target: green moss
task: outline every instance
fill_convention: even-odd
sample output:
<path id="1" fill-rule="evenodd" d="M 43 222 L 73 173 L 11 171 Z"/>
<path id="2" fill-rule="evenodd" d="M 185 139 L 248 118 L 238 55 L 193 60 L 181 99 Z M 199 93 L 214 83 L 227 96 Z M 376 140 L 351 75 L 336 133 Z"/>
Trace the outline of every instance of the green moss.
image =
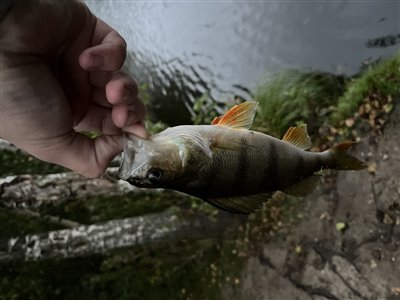
<path id="1" fill-rule="evenodd" d="M 102 258 L 98 256 L 93 256 L 89 258 L 82 258 L 67 260 L 52 260 L 40 262 L 16 262 L 2 265 L 0 269 L 0 291 L 1 289 L 0 299 L 24 299 L 28 300 L 45 299 L 91 299 L 86 297 L 89 291 L 85 288 L 84 283 L 85 277 L 98 273 Z"/>
<path id="2" fill-rule="evenodd" d="M 170 299 L 208 299 L 212 300 L 221 298 L 220 291 L 222 285 L 237 278 L 241 267 L 240 260 L 231 250 L 231 244 L 227 245 L 210 240 L 201 241 L 183 241 L 176 244 L 166 245 L 162 248 L 135 248 L 115 250 L 104 256 L 95 256 L 64 260 L 52 260 L 40 262 L 21 262 L 3 265 L 0 271 L 0 299 L 53 299 L 57 298 L 68 299 L 141 299 L 147 300 Z"/>
<path id="3" fill-rule="evenodd" d="M 0 207 L 0 238 L 3 239 L 29 234 L 30 234 L 52 230 L 60 229 L 63 227 L 52 224 L 45 220 L 38 218 L 33 218 L 16 213 L 12 209 L 4 208 Z"/>
<path id="4" fill-rule="evenodd" d="M 218 259 L 221 255 L 221 249 L 218 244 L 210 240 L 194 242 L 183 242 L 173 245 L 168 245 L 160 249 L 140 249 L 144 252 L 139 256 L 123 251 L 119 251 L 104 261 L 101 268 L 103 273 L 90 279 L 90 288 L 95 291 L 100 291 L 103 295 L 95 295 L 101 299 L 184 299 L 219 299 L 219 279 L 214 269 L 219 266 Z"/>
<path id="5" fill-rule="evenodd" d="M 89 224 L 106 221 L 112 219 L 118 219 L 136 216 L 163 211 L 173 206 L 191 205 L 188 197 L 183 196 L 177 193 L 166 191 L 158 194 L 151 193 L 128 193 L 124 195 L 112 196 L 106 196 L 84 199 L 71 199 L 59 205 L 48 205 L 41 208 L 41 213 L 56 216 L 63 218 L 68 219 L 84 224 Z"/>
<path id="6" fill-rule="evenodd" d="M 0 176 L 2 177 L 10 175 L 27 174 L 44 174 L 57 173 L 66 171 L 66 169 L 52 164 L 41 161 L 27 154 L 25 154 L 20 151 L 13 152 L 8 150 L 0 150 Z"/>
<path id="7" fill-rule="evenodd" d="M 369 67 L 369 68 L 351 81 L 347 86 L 345 93 L 338 99 L 337 110 L 332 116 L 334 121 L 340 121 L 354 114 L 358 107 L 367 96 L 375 93 L 382 97 L 392 96 L 393 97 L 400 96 L 400 52 L 390 58 L 382 61 Z"/>

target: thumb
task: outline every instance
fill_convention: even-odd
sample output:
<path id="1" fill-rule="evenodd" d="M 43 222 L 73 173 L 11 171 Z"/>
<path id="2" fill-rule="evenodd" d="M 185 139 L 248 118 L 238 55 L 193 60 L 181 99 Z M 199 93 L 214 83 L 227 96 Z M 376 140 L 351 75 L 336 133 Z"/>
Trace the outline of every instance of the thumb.
<path id="1" fill-rule="evenodd" d="M 40 159 L 56 164 L 61 165 L 83 176 L 93 178 L 101 176 L 105 171 L 110 161 L 123 150 L 123 145 L 122 136 L 118 135 L 105 135 L 92 139 L 80 133 L 73 132 L 67 136 L 64 136 L 63 140 L 55 143 L 53 147 L 48 148 L 42 154 L 32 153 Z"/>

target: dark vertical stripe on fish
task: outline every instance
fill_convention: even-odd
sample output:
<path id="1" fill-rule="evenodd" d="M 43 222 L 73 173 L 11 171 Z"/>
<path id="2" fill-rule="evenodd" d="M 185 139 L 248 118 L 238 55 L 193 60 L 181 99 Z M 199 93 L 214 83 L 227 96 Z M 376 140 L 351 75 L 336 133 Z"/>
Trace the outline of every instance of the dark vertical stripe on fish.
<path id="1" fill-rule="evenodd" d="M 277 190 L 278 186 L 278 153 L 276 144 L 273 142 L 271 142 L 266 150 L 269 155 L 267 162 L 268 160 L 268 162 L 264 170 L 263 181 L 262 179 L 261 186 L 264 191 L 273 191 Z"/>
<path id="2" fill-rule="evenodd" d="M 218 181 L 216 180 L 218 175 L 218 171 L 221 166 L 221 157 L 217 151 L 216 150 L 213 154 L 213 161 L 206 176 L 205 181 L 207 182 L 205 191 L 202 191 L 206 194 L 214 193 L 218 187 Z"/>
<path id="3" fill-rule="evenodd" d="M 234 190 L 239 194 L 246 188 L 247 183 L 245 180 L 248 176 L 247 177 L 249 170 L 249 165 L 248 154 L 246 148 L 244 148 L 240 150 L 238 157 L 238 168 L 236 169 Z M 239 142 L 243 145 L 247 145 L 247 143 L 246 139 L 242 137 Z"/>
<path id="4" fill-rule="evenodd" d="M 323 167 L 323 163 L 321 158 L 319 154 L 317 153 L 315 156 L 315 168 L 314 172 L 318 171 Z"/>
<path id="5" fill-rule="evenodd" d="M 294 176 L 298 178 L 296 179 L 304 179 L 304 177 L 307 177 L 307 173 L 308 173 L 307 167 L 309 167 L 310 166 L 306 166 L 303 156 L 300 154 L 298 154 L 297 157 L 297 164 L 295 169 L 295 173 Z"/>

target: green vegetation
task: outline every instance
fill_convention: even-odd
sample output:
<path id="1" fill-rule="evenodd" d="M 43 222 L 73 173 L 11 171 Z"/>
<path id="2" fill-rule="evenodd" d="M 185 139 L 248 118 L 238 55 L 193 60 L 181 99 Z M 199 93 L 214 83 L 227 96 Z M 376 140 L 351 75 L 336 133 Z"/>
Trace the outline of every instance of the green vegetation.
<path id="1" fill-rule="evenodd" d="M 289 127 L 302 123 L 308 124 L 308 128 L 311 135 L 318 134 L 319 129 L 325 126 L 338 126 L 339 122 L 354 115 L 360 105 L 370 97 L 379 98 L 390 98 L 400 95 L 400 52 L 395 56 L 372 65 L 352 79 L 347 79 L 332 74 L 316 72 L 306 73 L 292 70 L 283 72 L 274 76 L 256 90 L 254 99 L 260 103 L 258 114 L 253 128 L 276 136 L 280 138 Z M 382 105 L 386 104 L 391 101 L 383 101 Z"/>
<path id="2" fill-rule="evenodd" d="M 337 110 L 333 116 L 334 121 L 339 121 L 344 119 L 353 115 L 365 98 L 374 94 L 377 96 L 382 98 L 387 97 L 394 97 L 400 95 L 400 52 L 393 57 L 382 61 L 367 68 L 368 69 L 348 83 L 345 93 L 338 99 Z"/>
<path id="3" fill-rule="evenodd" d="M 183 241 L 173 245 L 167 245 L 162 248 L 141 248 L 116 250 L 104 256 L 95 255 L 88 258 L 80 258 L 64 260 L 53 260 L 41 262 L 20 262 L 3 266 L 0 270 L 0 286 L 1 292 L 0 299 L 53 299 L 57 298 L 68 299 L 141 299 L 146 300 L 171 299 L 220 299 L 219 292 L 221 284 L 229 281 L 237 284 L 240 269 L 237 265 L 239 261 L 237 253 L 232 253 L 230 245 L 222 247 L 213 241 L 206 240 L 197 242 L 189 242 Z"/>
<path id="4" fill-rule="evenodd" d="M 184 241 L 159 247 L 142 247 L 119 249 L 102 255 L 64 260 L 52 260 L 40 262 L 15 262 L 0 266 L 0 299 L 160 299 L 221 299 L 221 287 L 228 285 L 235 287 L 240 283 L 240 273 L 244 261 L 249 255 L 256 254 L 258 245 L 289 234 L 293 225 L 304 217 L 302 212 L 304 205 L 302 199 L 279 195 L 268 202 L 263 210 L 251 216 L 247 224 L 234 229 L 234 233 L 221 240 Z M 320 137 L 326 134 L 348 135 L 353 132 L 357 116 L 375 128 L 380 118 L 384 118 L 380 111 L 390 112 L 391 98 L 400 95 L 400 53 L 394 57 L 371 66 L 355 78 L 347 79 L 326 73 L 287 71 L 273 77 L 255 92 L 255 100 L 260 102 L 259 111 L 253 129 L 263 131 L 281 137 L 288 127 L 301 123 L 307 123 L 311 134 L 318 136 L 317 143 L 326 142 Z M 44 214 L 55 216 L 86 224 L 162 211 L 171 207 L 205 211 L 215 213 L 213 208 L 199 200 L 182 196 L 171 192 L 164 192 L 157 196 L 145 193 L 83 199 L 70 199 L 61 204 L 43 206 L 38 211 Z M 9 208 L 0 208 L 0 239 L 62 228 L 44 220 L 21 215 Z M 65 169 L 42 162 L 20 152 L 0 151 L 0 177 L 19 174 L 43 174 L 61 172 Z M 206 94 L 195 101 L 194 108 L 196 115 L 192 120 L 194 124 L 209 124 L 217 114 L 220 106 Z M 162 122 L 146 122 L 147 126 L 153 134 L 167 127 Z M 149 103 L 148 89 L 144 84 L 141 88 L 142 97 Z"/>
<path id="5" fill-rule="evenodd" d="M 10 209 L 0 207 L 0 235 L 1 239 L 5 239 L 28 234 L 33 234 L 46 231 L 53 230 L 62 229 L 62 226 L 57 226 L 43 219 L 29 217 L 24 215 L 19 214 Z M 0 300 L 1 298 L 1 292 L 0 294 Z"/>
<path id="6" fill-rule="evenodd" d="M 43 162 L 29 155 L 24 154 L 20 151 L 14 152 L 7 150 L 2 150 L 0 153 L 0 176 L 2 177 L 10 175 L 27 174 L 46 174 L 57 173 L 66 171 L 66 169 L 55 165 Z"/>
<path id="7" fill-rule="evenodd" d="M 208 93 L 206 93 L 196 100 L 193 106 L 193 110 L 195 114 L 195 115 L 192 119 L 193 124 L 199 125 L 206 124 L 211 124 L 214 118 L 218 116 L 217 109 L 217 105 L 215 101 L 211 99 L 211 98 Z"/>
<path id="8" fill-rule="evenodd" d="M 320 119 L 330 113 L 336 103 L 338 96 L 342 93 L 344 86 L 344 79 L 328 73 L 313 72 L 311 73 L 303 73 L 299 71 L 288 70 L 274 76 L 256 90 L 254 100 L 259 102 L 258 114 L 255 120 L 254 129 L 266 132 L 280 138 L 288 128 L 300 123 L 305 123 L 309 125 L 309 130 L 312 132 L 318 128 L 317 125 Z"/>
<path id="9" fill-rule="evenodd" d="M 117 219 L 138 216 L 163 211 L 171 207 L 176 206 L 190 205 L 189 199 L 176 193 L 166 191 L 158 195 L 146 193 L 131 192 L 120 196 L 100 196 L 95 198 L 83 199 L 71 199 L 58 205 L 48 205 L 41 208 L 40 213 L 48 215 L 54 215 L 84 224 L 91 224 L 106 221 L 112 219 Z"/>

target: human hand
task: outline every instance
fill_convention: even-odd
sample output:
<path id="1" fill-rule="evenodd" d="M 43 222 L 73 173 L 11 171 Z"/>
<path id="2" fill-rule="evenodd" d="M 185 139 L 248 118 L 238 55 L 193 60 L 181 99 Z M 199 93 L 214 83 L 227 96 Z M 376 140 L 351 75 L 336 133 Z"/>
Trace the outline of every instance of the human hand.
<path id="1" fill-rule="evenodd" d="M 96 177 L 102 174 L 111 160 L 122 151 L 122 132 L 128 132 L 145 138 L 147 134 L 142 122 L 146 110 L 138 97 L 137 83 L 127 75 L 120 71 L 126 57 L 126 43 L 110 26 L 95 17 L 83 3 L 72 1 L 16 1 L 13 7 L 0 22 L 0 119 L 0 136 L 41 160 L 64 166 L 87 177 Z M 103 134 L 99 138 L 91 139 L 76 131 L 95 131 Z"/>

